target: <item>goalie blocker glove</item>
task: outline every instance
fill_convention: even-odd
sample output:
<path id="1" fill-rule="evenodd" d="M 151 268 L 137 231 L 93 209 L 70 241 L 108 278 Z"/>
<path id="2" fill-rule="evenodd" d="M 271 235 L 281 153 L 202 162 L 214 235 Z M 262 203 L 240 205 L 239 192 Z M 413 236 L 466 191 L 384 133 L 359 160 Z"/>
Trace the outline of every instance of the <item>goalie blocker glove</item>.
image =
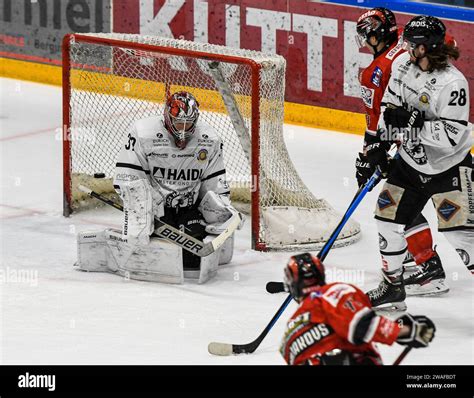
<path id="1" fill-rule="evenodd" d="M 420 315 L 419 316 L 407 314 L 397 320 L 401 327 L 406 326 L 410 329 L 408 335 L 400 336 L 396 340 L 400 344 L 415 348 L 422 348 L 427 347 L 434 337 L 436 329 L 434 324 L 428 317 Z"/>

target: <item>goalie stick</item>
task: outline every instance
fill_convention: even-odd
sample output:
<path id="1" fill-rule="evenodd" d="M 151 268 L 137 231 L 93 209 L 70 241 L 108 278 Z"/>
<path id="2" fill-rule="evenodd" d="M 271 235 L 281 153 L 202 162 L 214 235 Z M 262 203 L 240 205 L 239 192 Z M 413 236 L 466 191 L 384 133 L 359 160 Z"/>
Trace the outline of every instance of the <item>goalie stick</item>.
<path id="1" fill-rule="evenodd" d="M 281 315 L 292 300 L 291 294 L 290 293 L 269 323 L 255 340 L 250 343 L 241 345 L 235 344 L 212 342 L 208 344 L 208 352 L 213 355 L 226 356 L 234 354 L 248 353 L 253 353 L 258 347 L 268 333 L 272 328 Z M 340 222 L 331 235 L 329 239 L 317 255 L 322 260 L 326 257 L 328 253 L 342 229 L 367 193 L 377 184 L 380 179 L 381 174 L 378 168 L 364 186 L 360 187 Z"/>
<path id="2" fill-rule="evenodd" d="M 207 256 L 218 250 L 227 239 L 232 235 L 239 225 L 241 221 L 240 215 L 236 212 L 232 217 L 226 229 L 219 235 L 215 237 L 212 241 L 205 243 L 160 220 L 159 218 L 155 217 L 155 230 L 153 236 L 159 237 L 167 240 L 198 256 L 203 257 Z M 78 189 L 90 196 L 99 200 L 123 212 L 123 206 L 101 195 L 82 185 L 78 185 Z"/>

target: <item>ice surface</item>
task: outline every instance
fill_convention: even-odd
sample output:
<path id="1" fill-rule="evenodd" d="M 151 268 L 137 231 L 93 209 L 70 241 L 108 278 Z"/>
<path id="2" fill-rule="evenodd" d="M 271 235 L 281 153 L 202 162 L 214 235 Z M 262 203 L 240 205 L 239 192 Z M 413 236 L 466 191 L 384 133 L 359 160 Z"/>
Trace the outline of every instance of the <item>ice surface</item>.
<path id="1" fill-rule="evenodd" d="M 281 279 L 288 253 L 260 253 L 249 250 L 250 238 L 249 222 L 237 235 L 233 262 L 221 268 L 216 279 L 205 285 L 189 282 L 181 287 L 124 280 L 114 275 L 80 272 L 73 268 L 76 257 L 75 232 L 83 230 L 94 230 L 120 223 L 120 213 L 111 208 L 79 213 L 68 219 L 62 217 L 62 147 L 58 132 L 61 125 L 61 90 L 55 87 L 1 78 L 1 178 L 0 217 L 1 221 L 0 326 L 0 364 L 284 364 L 278 350 L 286 321 L 296 306 L 293 302 L 254 354 L 229 357 L 214 357 L 207 353 L 208 342 L 248 343 L 256 338 L 287 296 L 282 294 L 272 295 L 265 292 L 266 281 Z M 403 363 L 410 364 L 473 364 L 474 337 L 473 284 L 472 277 L 443 236 L 435 232 L 434 238 L 445 266 L 451 291 L 443 297 L 408 298 L 409 312 L 429 315 L 437 325 L 436 337 L 430 348 L 413 350 Z M 285 136 L 292 160 L 306 183 L 317 196 L 325 197 L 338 211 L 344 211 L 355 191 L 354 159 L 363 137 L 295 126 L 285 125 Z M 377 194 L 370 193 L 354 215 L 362 225 L 363 238 L 353 246 L 332 250 L 326 261 L 330 281 L 336 279 L 358 284 L 365 290 L 376 286 L 379 278 L 378 238 L 372 214 Z M 402 350 L 401 346 L 379 346 L 385 362 L 391 363 Z M 434 211 L 428 203 L 425 213 L 431 225 L 436 225 Z"/>

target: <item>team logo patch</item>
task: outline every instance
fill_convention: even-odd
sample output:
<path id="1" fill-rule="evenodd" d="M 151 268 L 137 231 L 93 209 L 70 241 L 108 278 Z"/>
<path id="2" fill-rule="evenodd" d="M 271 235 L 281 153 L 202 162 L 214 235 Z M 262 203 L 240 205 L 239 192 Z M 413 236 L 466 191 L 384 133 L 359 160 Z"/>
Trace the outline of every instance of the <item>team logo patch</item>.
<path id="1" fill-rule="evenodd" d="M 429 105 L 430 97 L 427 93 L 422 93 L 420 97 L 419 98 L 420 103 L 423 105 Z"/>
<path id="2" fill-rule="evenodd" d="M 361 86 L 361 97 L 364 103 L 368 108 L 372 108 L 373 106 L 374 89 L 371 89 L 364 86 Z"/>
<path id="3" fill-rule="evenodd" d="M 385 190 L 380 193 L 380 194 L 377 201 L 378 206 L 380 210 L 383 210 L 396 204 L 395 203 L 395 202 L 390 194 L 389 190 Z"/>
<path id="4" fill-rule="evenodd" d="M 462 260 L 465 265 L 469 265 L 470 261 L 470 257 L 468 253 L 465 250 L 461 249 L 456 249 L 457 253 L 458 253 Z"/>
<path id="5" fill-rule="evenodd" d="M 197 159 L 200 161 L 204 161 L 206 160 L 208 155 L 208 151 L 206 149 L 202 149 L 198 152 L 197 157 Z"/>
<path id="6" fill-rule="evenodd" d="M 438 208 L 437 211 L 443 220 L 448 221 L 460 210 L 460 206 L 459 206 L 452 202 L 446 199 L 444 199 Z"/>
<path id="7" fill-rule="evenodd" d="M 372 83 L 378 87 L 380 87 L 381 80 L 383 72 L 378 66 L 375 68 L 371 78 Z"/>

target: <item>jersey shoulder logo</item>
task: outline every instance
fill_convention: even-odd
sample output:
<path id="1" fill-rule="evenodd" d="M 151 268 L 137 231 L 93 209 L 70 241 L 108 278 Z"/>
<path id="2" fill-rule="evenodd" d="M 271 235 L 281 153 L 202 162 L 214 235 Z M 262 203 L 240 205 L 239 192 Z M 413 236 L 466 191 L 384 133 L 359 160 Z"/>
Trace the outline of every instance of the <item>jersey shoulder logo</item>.
<path id="1" fill-rule="evenodd" d="M 361 97 L 366 107 L 370 108 L 371 110 L 373 107 L 373 102 L 374 94 L 375 90 L 364 86 L 361 86 Z"/>
<path id="2" fill-rule="evenodd" d="M 338 284 L 332 286 L 323 294 L 322 298 L 334 307 L 338 307 L 337 306 L 340 300 L 344 295 L 351 293 L 355 293 L 357 291 L 351 286 L 346 284 L 342 284 L 338 283 Z"/>
<path id="3" fill-rule="evenodd" d="M 205 149 L 200 149 L 197 155 L 197 160 L 202 162 L 207 160 L 208 155 L 208 151 Z"/>
<path id="4" fill-rule="evenodd" d="M 386 58 L 390 60 L 393 60 L 402 50 L 402 46 L 403 44 L 404 43 L 399 41 L 397 45 L 395 46 L 387 53 Z"/>
<path id="5" fill-rule="evenodd" d="M 383 73 L 382 69 L 380 67 L 376 66 L 373 72 L 371 79 L 371 81 L 375 86 L 380 87 L 382 77 Z"/>

